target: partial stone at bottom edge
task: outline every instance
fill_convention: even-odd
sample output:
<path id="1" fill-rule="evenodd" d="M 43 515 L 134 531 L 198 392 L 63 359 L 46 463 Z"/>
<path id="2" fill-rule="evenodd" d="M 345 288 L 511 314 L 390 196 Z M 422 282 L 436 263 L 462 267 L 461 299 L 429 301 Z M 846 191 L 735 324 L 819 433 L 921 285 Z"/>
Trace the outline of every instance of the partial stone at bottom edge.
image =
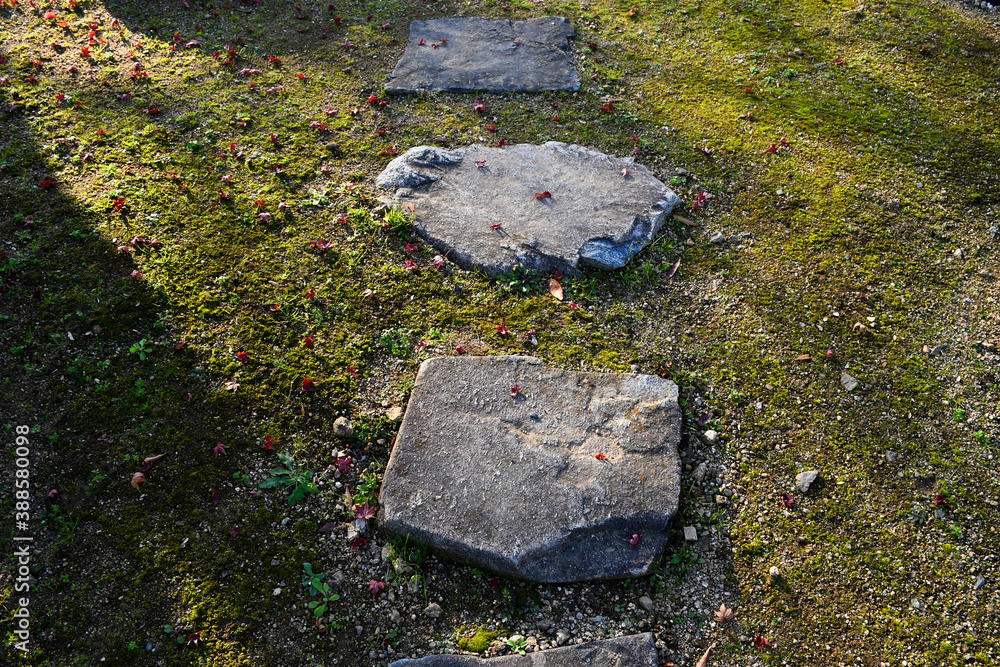
<path id="1" fill-rule="evenodd" d="M 658 658 L 652 633 L 643 633 L 564 647 L 523 655 L 509 655 L 487 659 L 463 655 L 434 655 L 416 659 L 403 659 L 391 663 L 389 667 L 531 667 L 538 664 L 547 667 L 657 667 Z"/>

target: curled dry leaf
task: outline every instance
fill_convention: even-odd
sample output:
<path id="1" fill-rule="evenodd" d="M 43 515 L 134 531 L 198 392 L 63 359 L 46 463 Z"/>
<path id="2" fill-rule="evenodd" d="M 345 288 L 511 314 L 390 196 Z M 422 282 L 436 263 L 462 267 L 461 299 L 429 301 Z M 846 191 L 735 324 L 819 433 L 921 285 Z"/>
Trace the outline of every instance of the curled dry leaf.
<path id="1" fill-rule="evenodd" d="M 811 360 L 811 356 L 807 354 L 804 354 L 797 357 L 796 357 L 795 361 L 807 361 Z"/>
<path id="2" fill-rule="evenodd" d="M 681 259 L 679 258 L 667 274 L 667 278 L 668 280 L 674 276 L 679 268 L 681 264 Z"/>
<path id="3" fill-rule="evenodd" d="M 549 280 L 548 288 L 551 295 L 554 296 L 557 300 L 562 301 L 564 297 L 563 292 L 561 285 L 555 278 Z"/>
<path id="4" fill-rule="evenodd" d="M 707 667 L 710 653 L 715 646 L 715 644 L 713 644 L 708 647 L 706 651 L 696 665 L 696 667 Z"/>
<path id="5" fill-rule="evenodd" d="M 131 484 L 136 490 L 140 490 L 139 484 L 148 481 L 141 472 L 137 472 L 132 475 Z"/>

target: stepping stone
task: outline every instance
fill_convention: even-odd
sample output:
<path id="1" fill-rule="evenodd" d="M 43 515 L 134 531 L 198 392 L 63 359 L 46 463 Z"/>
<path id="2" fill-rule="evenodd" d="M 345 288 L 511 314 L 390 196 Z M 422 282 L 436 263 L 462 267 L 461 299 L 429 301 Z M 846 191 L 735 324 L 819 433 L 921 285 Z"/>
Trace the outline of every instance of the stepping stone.
<path id="1" fill-rule="evenodd" d="M 377 179 L 377 185 L 392 192 L 396 205 L 413 207 L 417 232 L 464 269 L 481 269 L 493 275 L 505 273 L 518 264 L 544 272 L 559 270 L 572 275 L 587 267 L 609 270 L 619 268 L 651 241 L 672 209 L 681 203 L 676 194 L 631 158 L 619 159 L 581 146 L 549 141 L 541 145 L 521 144 L 504 148 L 492 148 L 477 145 L 451 150 L 427 146 L 415 147 L 391 161 Z"/>
<path id="2" fill-rule="evenodd" d="M 451 558 L 515 578 L 551 583 L 644 576 L 660 556 L 667 540 L 667 523 L 677 508 L 680 479 L 679 443 L 681 416 L 677 401 L 677 384 L 655 376 L 564 371 L 546 366 L 537 358 L 525 356 L 461 357 L 432 358 L 422 364 L 384 476 L 380 497 L 379 525 L 388 534 L 408 536 Z"/>
<path id="3" fill-rule="evenodd" d="M 440 92 L 488 91 L 493 92 L 537 92 L 547 90 L 579 91 L 580 82 L 570 54 L 568 38 L 574 35 L 575 29 L 567 19 L 562 17 L 542 17 L 517 22 L 479 18 L 453 18 L 411 22 L 408 44 L 386 87 L 386 92 L 399 94 L 425 90 Z"/>
<path id="4" fill-rule="evenodd" d="M 530 667 L 541 665 L 548 667 L 657 667 L 657 654 L 653 636 L 650 632 L 563 647 L 521 655 L 509 655 L 487 659 L 464 655 L 433 655 L 418 659 L 403 659 L 391 663 L 389 667 Z"/>

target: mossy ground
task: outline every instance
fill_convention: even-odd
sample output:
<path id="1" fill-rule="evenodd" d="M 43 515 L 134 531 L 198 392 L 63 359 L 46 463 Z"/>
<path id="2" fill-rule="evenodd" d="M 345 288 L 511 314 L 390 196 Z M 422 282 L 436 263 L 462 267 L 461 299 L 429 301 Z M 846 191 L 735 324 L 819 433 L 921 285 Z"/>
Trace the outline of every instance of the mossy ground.
<path id="1" fill-rule="evenodd" d="M 996 29 L 981 15 L 936 2 L 726 1 L 641 3 L 581 2 L 357 3 L 83 2 L 0 4 L 0 241 L 0 356 L 5 426 L 31 425 L 36 547 L 31 654 L 16 659 L 32 665 L 371 665 L 370 651 L 454 648 L 457 627 L 486 627 L 499 616 L 511 627 L 543 602 L 539 590 L 427 558 L 420 592 L 372 600 L 364 586 L 385 568 L 372 564 L 384 539 L 353 551 L 338 532 L 317 534 L 326 521 L 346 522 L 343 494 L 385 464 L 394 431 L 384 408 L 404 404 L 420 360 L 462 346 L 468 354 L 527 352 L 563 367 L 673 374 L 686 398 L 689 461 L 716 456 L 726 471 L 686 497 L 676 527 L 698 519 L 730 536 L 732 549 L 712 554 L 739 595 L 739 630 L 723 632 L 696 618 L 642 617 L 678 664 L 720 639 L 713 664 L 995 664 L 1000 658 L 997 612 L 998 305 L 996 212 L 1000 203 Z M 407 229 L 384 230 L 372 179 L 396 153 L 418 144 L 507 143 L 561 140 L 637 157 L 692 205 L 706 193 L 701 211 L 691 210 L 622 271 L 565 280 L 566 302 L 431 262 L 434 252 Z M 421 95 L 368 105 L 391 70 L 415 13 L 422 17 L 566 15 L 574 22 L 582 92 L 533 95 Z M 289 511 L 284 491 L 251 492 L 277 463 L 266 439 L 310 470 L 327 471 L 337 450 L 348 448 L 357 466 L 340 477 L 328 472 L 319 493 Z M 313 624 L 299 580 L 303 562 L 346 574 L 348 583 L 322 634 Z M 577 586 L 588 608 L 630 628 L 638 613 L 616 599 L 621 585 Z M 777 500 L 802 468 L 820 468 L 827 483 L 787 511 Z M 629 585 L 685 603 L 671 587 L 684 572 L 667 562 L 659 575 Z M 696 445 L 699 417 L 724 435 L 714 454 Z M 127 482 L 143 458 L 162 453 L 139 494 Z M 725 485 L 738 501 L 705 519 L 705 500 Z M 330 427 L 339 413 L 353 418 L 356 436 L 336 442 Z M 752 234 L 739 244 L 709 245 L 708 230 Z M 440 600 L 445 613 L 434 625 L 418 614 L 428 600 Z M 15 600 L 9 567 L 0 581 L 7 610 Z M 774 645 L 761 657 L 749 642 L 758 632 Z M 844 368 L 861 382 L 852 393 L 840 385 Z M 780 586 L 764 583 L 771 564 L 784 572 Z M 147 360 L 128 350 L 142 339 L 152 347 Z M 404 609 L 403 623 L 389 623 L 390 608 Z M 199 644 L 175 641 L 197 630 Z"/>

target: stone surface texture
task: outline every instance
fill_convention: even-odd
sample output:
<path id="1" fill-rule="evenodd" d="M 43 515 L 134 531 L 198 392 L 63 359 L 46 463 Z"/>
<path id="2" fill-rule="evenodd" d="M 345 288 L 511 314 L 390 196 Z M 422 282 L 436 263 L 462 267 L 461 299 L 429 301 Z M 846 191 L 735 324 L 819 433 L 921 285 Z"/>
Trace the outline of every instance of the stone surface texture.
<path id="1" fill-rule="evenodd" d="M 409 535 L 447 556 L 512 577 L 541 582 L 563 582 L 633 577 L 646 574 L 665 547 L 668 521 L 677 508 L 681 465 L 677 450 L 681 421 L 675 383 L 654 376 L 563 371 L 548 367 L 537 358 L 523 356 L 443 357 L 426 360 L 421 367 L 383 479 L 378 525 L 390 534 Z M 642 532 L 641 543 L 631 547 L 628 538 Z M 521 389 L 516 397 L 511 396 L 515 384 Z"/>
<path id="2" fill-rule="evenodd" d="M 416 659 L 403 659 L 391 663 L 389 667 L 533 667 L 543 665 L 547 667 L 657 667 L 657 653 L 652 633 L 643 633 L 564 647 L 521 655 L 510 655 L 487 659 L 463 655 L 434 655 Z"/>
<path id="3" fill-rule="evenodd" d="M 813 484 L 819 479 L 820 475 L 819 471 L 815 470 L 804 471 L 796 475 L 796 489 L 802 493 L 807 493 Z"/>
<path id="4" fill-rule="evenodd" d="M 669 213 L 681 203 L 676 194 L 631 158 L 616 158 L 581 146 L 549 141 L 541 145 L 521 144 L 498 149 L 476 145 L 452 150 L 420 145 L 395 158 L 378 177 L 377 185 L 393 192 L 394 202 L 400 206 L 413 205 L 416 231 L 454 262 L 465 269 L 482 269 L 493 275 L 504 273 L 519 264 L 544 272 L 557 270 L 576 275 L 582 267 L 610 270 L 620 267 L 652 240 Z M 536 197 L 547 192 L 552 196 Z"/>
<path id="5" fill-rule="evenodd" d="M 408 43 L 386 86 L 386 92 L 400 94 L 425 90 L 437 92 L 536 92 L 548 90 L 580 90 L 580 83 L 569 49 L 569 39 L 576 31 L 568 19 L 561 17 L 541 17 L 515 22 L 506 19 L 460 18 L 416 20 L 411 23 Z"/>

